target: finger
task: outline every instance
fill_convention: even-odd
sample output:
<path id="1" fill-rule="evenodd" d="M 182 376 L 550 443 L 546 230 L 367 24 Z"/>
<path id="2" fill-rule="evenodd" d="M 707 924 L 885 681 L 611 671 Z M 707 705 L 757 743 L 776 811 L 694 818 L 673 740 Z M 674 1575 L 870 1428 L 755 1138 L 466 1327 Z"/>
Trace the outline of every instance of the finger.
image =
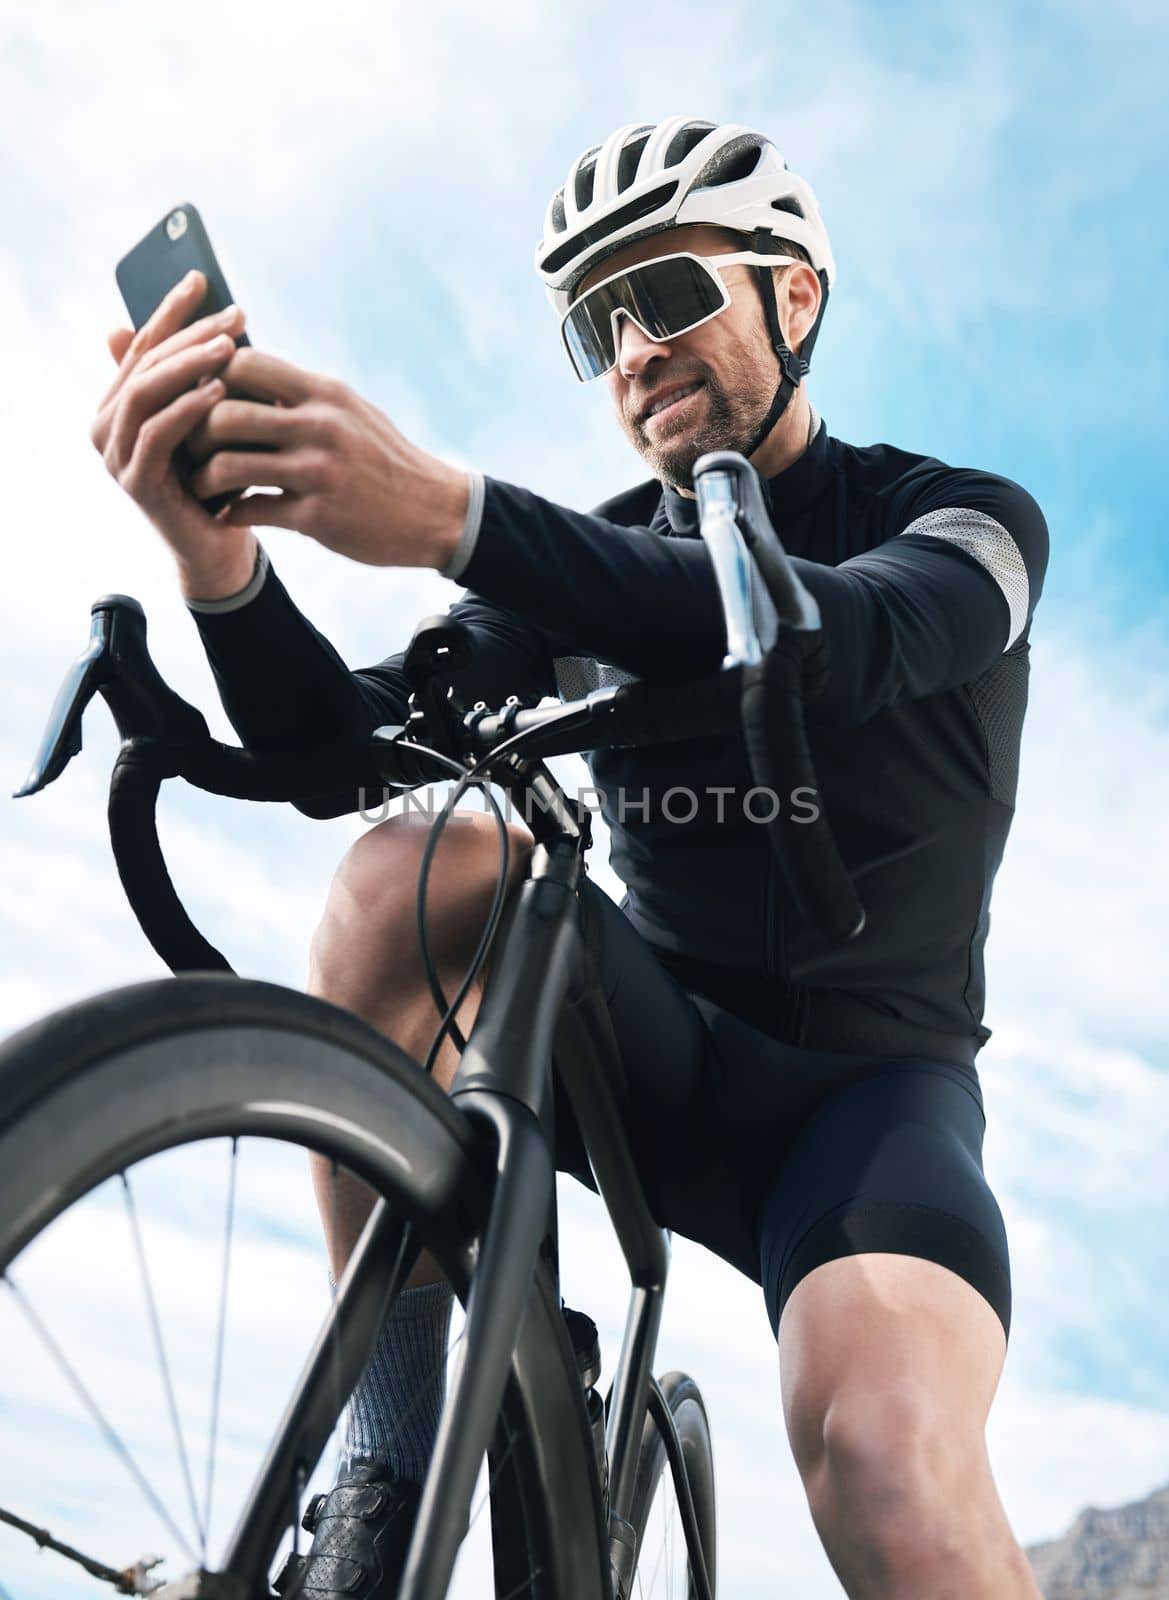
<path id="1" fill-rule="evenodd" d="M 192 347 L 140 374 L 135 374 L 111 404 L 100 412 L 91 432 L 94 444 L 101 450 L 108 469 L 116 476 L 134 455 L 138 433 L 148 420 L 161 411 L 185 391 L 203 385 L 225 365 L 234 346 L 230 337 L 225 335 L 218 340 Z"/>
<path id="2" fill-rule="evenodd" d="M 114 361 L 120 364 L 133 337 L 133 329 L 121 327 L 110 332 L 107 336 L 107 344 Z"/>
<path id="3" fill-rule="evenodd" d="M 295 528 L 298 515 L 299 497 L 286 493 L 268 493 L 258 492 L 233 502 L 217 517 L 220 522 L 233 526 L 255 526 Z"/>
<path id="4" fill-rule="evenodd" d="M 230 370 L 223 375 L 230 389 L 259 400 L 282 403 L 290 407 L 319 396 L 332 387 L 339 387 L 333 379 L 305 371 L 288 362 L 249 346 L 238 349 L 232 359 Z"/>
<path id="5" fill-rule="evenodd" d="M 216 347 L 225 351 L 227 360 L 234 352 L 237 338 L 242 329 L 242 313 L 235 306 L 185 327 L 145 352 L 127 375 L 126 382 L 150 372 L 184 352 L 226 337 L 229 342 L 225 345 L 221 343 Z"/>
<path id="6" fill-rule="evenodd" d="M 233 341 L 245 330 L 246 318 L 242 308 L 234 304 L 220 311 L 189 321 L 191 309 L 198 304 L 198 296 L 192 295 L 188 304 L 179 301 L 179 313 L 182 325 L 172 330 L 168 319 L 156 320 L 182 287 L 181 283 L 162 303 L 150 321 L 121 344 L 119 372 L 99 404 L 106 405 L 116 396 L 134 374 L 146 371 L 176 353 L 220 334 L 229 334 Z M 144 343 L 153 326 L 157 337 Z M 112 351 L 114 337 L 111 333 L 108 341 Z M 116 330 L 117 334 L 124 335 L 127 330 Z"/>
<path id="7" fill-rule="evenodd" d="M 150 417 L 138 431 L 131 456 L 121 481 L 132 497 L 139 487 L 157 484 L 171 471 L 174 452 L 211 405 L 224 394 L 221 380 L 214 381 L 184 393 L 163 410 Z"/>
<path id="8" fill-rule="evenodd" d="M 149 371 L 151 367 L 192 346 L 226 334 L 230 336 L 233 346 L 244 330 L 245 316 L 241 308 L 233 305 L 221 311 L 210 314 L 187 325 L 144 353 L 136 367 L 137 372 Z"/>
<path id="9" fill-rule="evenodd" d="M 211 411 L 188 440 L 188 447 L 199 462 L 205 460 L 219 450 L 245 445 L 260 447 L 281 448 L 297 441 L 296 410 L 234 398 L 229 396 Z M 227 382 L 227 369 L 223 368 L 218 375 Z"/>
<path id="10" fill-rule="evenodd" d="M 190 477 L 192 491 L 201 499 L 231 490 L 260 486 L 270 486 L 300 494 L 309 486 L 310 466 L 301 453 L 291 452 L 264 453 L 230 449 L 217 452 Z"/>
<path id="11" fill-rule="evenodd" d="M 103 402 L 117 392 L 145 352 L 189 322 L 206 294 L 206 280 L 200 272 L 193 270 L 170 290 L 144 324 L 131 337 L 124 350 L 118 376 L 103 398 Z"/>

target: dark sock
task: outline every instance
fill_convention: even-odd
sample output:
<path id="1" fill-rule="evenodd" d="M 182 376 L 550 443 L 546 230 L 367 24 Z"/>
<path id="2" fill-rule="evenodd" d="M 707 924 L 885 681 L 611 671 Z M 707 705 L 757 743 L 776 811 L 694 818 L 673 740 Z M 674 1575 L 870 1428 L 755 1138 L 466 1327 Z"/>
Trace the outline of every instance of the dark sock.
<path id="1" fill-rule="evenodd" d="M 446 1359 L 454 1295 L 448 1282 L 441 1281 L 403 1290 L 391 1310 L 367 1365 L 352 1393 L 347 1410 L 344 1451 L 346 1467 L 356 1460 L 374 1460 L 387 1465 L 394 1477 L 421 1483 L 433 1451 L 445 1393 Z"/>

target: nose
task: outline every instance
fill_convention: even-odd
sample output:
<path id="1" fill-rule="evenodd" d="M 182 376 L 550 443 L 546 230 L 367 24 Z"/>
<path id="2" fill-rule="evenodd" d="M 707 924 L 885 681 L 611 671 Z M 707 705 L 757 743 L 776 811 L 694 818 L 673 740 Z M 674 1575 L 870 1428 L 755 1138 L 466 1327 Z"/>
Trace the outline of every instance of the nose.
<path id="1" fill-rule="evenodd" d="M 617 365 L 622 376 L 627 379 L 639 376 L 653 359 L 667 357 L 672 349 L 667 343 L 651 340 L 629 316 L 622 312 L 616 312 L 615 337 L 617 341 Z"/>

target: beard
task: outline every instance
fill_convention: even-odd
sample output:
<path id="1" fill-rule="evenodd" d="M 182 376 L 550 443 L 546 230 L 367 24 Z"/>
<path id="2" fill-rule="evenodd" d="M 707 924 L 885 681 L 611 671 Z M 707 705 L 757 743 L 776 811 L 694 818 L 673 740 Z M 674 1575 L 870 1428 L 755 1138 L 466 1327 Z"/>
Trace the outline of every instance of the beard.
<path id="1" fill-rule="evenodd" d="M 672 488 L 693 492 L 693 467 L 704 454 L 717 450 L 735 451 L 743 454 L 765 418 L 773 398 L 770 392 L 762 399 L 748 398 L 747 384 L 731 393 L 707 373 L 689 380 L 704 384 L 705 410 L 699 423 L 682 417 L 659 425 L 651 438 L 644 422 L 638 421 L 626 427 L 631 442 L 657 478 Z"/>

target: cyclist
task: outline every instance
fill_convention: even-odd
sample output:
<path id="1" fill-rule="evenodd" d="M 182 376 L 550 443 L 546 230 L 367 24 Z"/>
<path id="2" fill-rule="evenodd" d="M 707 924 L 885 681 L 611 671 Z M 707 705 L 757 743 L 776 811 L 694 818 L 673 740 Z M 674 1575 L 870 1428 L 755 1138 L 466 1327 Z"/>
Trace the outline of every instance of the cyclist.
<path id="1" fill-rule="evenodd" d="M 471 698 L 565 694 L 630 676 L 685 679 L 716 671 L 726 644 L 713 567 L 697 531 L 692 466 L 710 448 L 741 450 L 766 480 L 773 522 L 823 615 L 831 669 L 808 720 L 823 799 L 869 914 L 862 936 L 837 948 L 804 923 L 779 882 L 739 736 L 591 756 L 626 894 L 619 907 L 585 880 L 581 911 L 628 1072 L 629 1128 L 658 1221 L 707 1246 L 761 1284 L 779 1351 L 783 1414 L 816 1529 L 850 1596 L 1006 1600 L 1040 1594 L 996 1493 L 983 1437 L 1010 1330 L 1009 1264 L 1003 1220 L 982 1172 L 983 959 L 990 893 L 1014 809 L 1031 618 L 1046 572 L 1047 530 L 1036 502 L 1013 481 L 883 444 L 857 448 L 829 435 L 804 382 L 836 270 L 816 198 L 767 138 L 747 128 L 678 117 L 620 129 L 577 159 L 549 207 L 536 261 L 578 379 L 604 378 L 620 425 L 653 476 L 585 514 L 430 456 L 346 386 L 230 341 L 244 324 L 237 309 L 184 329 L 204 285 L 182 285 L 141 333 L 110 336 L 119 371 L 92 431 L 112 471 L 169 542 L 226 710 L 245 745 L 260 749 L 404 718 L 402 654 L 353 672 L 292 602 L 253 531 L 257 523 L 293 528 L 359 563 L 432 567 L 468 588 L 452 609 L 474 633 Z M 422 1260 L 349 1404 L 346 1471 L 308 1517 L 316 1535 L 301 1576 L 314 1596 L 390 1596 L 441 1398 L 420 1418 L 415 1401 L 444 1349 L 451 1291 Z M 414 935 L 414 887 L 426 828 L 417 816 L 371 826 L 343 858 L 311 945 L 309 989 L 357 1012 L 421 1056 L 436 1022 Z M 440 972 L 451 993 L 480 937 L 498 869 L 493 825 L 466 814 L 439 845 L 428 902 Z M 334 1273 L 347 1258 L 369 1208 L 368 1191 L 315 1173 Z M 280 490 L 207 516 L 196 498 L 257 484 Z M 330 791 L 300 809 L 326 818 L 377 800 Z M 170 461 L 183 439 L 201 464 L 184 485 Z M 562 1128 L 558 1164 L 580 1169 L 572 1128 Z M 532 839 L 511 823 L 513 882 Z M 457 1061 L 448 1040 L 435 1072 L 446 1085 Z M 478 989 L 458 1017 L 471 1026 Z"/>

